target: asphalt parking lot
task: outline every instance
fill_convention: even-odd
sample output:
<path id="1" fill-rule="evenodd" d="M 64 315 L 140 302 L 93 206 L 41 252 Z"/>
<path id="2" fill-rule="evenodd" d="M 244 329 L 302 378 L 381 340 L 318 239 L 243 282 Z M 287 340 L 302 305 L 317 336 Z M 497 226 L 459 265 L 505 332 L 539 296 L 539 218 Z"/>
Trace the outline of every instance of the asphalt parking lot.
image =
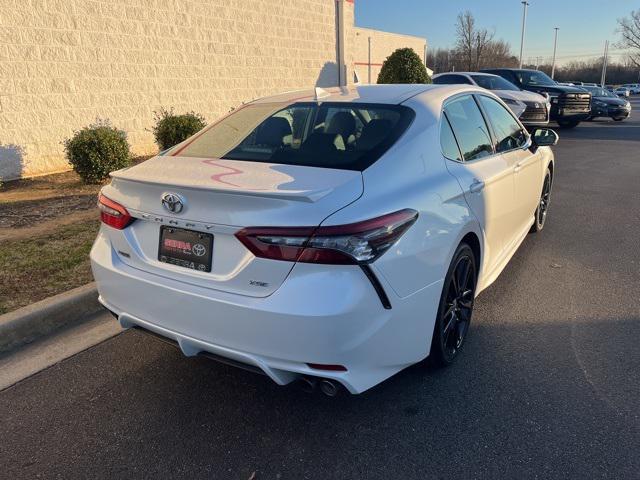
<path id="1" fill-rule="evenodd" d="M 0 476 L 7 478 L 174 478 L 247 479 L 277 479 L 580 478 L 640 478 L 640 239 L 640 97 L 634 98 L 632 118 L 622 122 L 604 120 L 584 123 L 572 131 L 561 131 L 556 153 L 556 175 L 549 217 L 543 234 L 528 237 L 498 281 L 478 298 L 466 350 L 454 367 L 437 371 L 418 364 L 360 396 L 325 397 L 278 386 L 263 377 L 198 358 L 185 358 L 171 346 L 134 331 L 125 332 L 0 392 Z"/>

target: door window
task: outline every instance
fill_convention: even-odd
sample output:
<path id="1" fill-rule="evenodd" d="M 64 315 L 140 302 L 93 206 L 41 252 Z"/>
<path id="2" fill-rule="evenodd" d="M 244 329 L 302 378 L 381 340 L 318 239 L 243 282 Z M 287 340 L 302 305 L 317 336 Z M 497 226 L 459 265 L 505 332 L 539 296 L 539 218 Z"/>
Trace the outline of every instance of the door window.
<path id="1" fill-rule="evenodd" d="M 456 98 L 446 104 L 444 109 L 446 116 L 450 123 L 461 150 L 464 160 L 469 161 L 475 160 L 489 156 L 494 153 L 492 142 L 487 126 L 477 104 L 471 95 L 465 95 Z"/>
<path id="2" fill-rule="evenodd" d="M 527 135 L 520 125 L 509 111 L 492 98 L 480 94 L 480 102 L 486 113 L 496 138 L 496 153 L 505 152 L 518 148 L 522 148 L 527 141 Z"/>
<path id="3" fill-rule="evenodd" d="M 493 128 L 493 131 L 496 138 L 496 153 L 505 152 L 523 147 L 527 141 L 527 136 L 520 125 L 514 118 L 509 111 L 494 99 L 481 94 L 479 98 L 482 105 Z"/>

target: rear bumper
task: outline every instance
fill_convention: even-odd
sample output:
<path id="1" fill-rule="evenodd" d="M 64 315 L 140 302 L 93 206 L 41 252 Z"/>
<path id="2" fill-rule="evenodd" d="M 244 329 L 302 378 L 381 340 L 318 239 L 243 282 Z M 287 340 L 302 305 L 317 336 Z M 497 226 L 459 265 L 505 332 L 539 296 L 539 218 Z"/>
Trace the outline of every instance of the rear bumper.
<path id="1" fill-rule="evenodd" d="M 138 326 L 175 341 L 187 357 L 207 352 L 245 364 L 257 367 L 279 384 L 286 384 L 303 375 L 307 375 L 333 379 L 341 383 L 352 393 L 360 393 L 410 365 L 427 357 L 442 284 L 440 280 L 406 298 L 398 298 L 382 276 L 378 276 L 394 307 L 390 310 L 383 307 L 371 283 L 359 267 L 297 264 L 283 285 L 270 296 L 261 298 L 232 294 L 187 284 L 139 270 L 122 263 L 104 234 L 100 233 L 91 251 L 92 267 L 102 304 L 116 314 L 123 328 Z M 307 363 L 342 365 L 347 368 L 346 373 L 312 369 Z"/>

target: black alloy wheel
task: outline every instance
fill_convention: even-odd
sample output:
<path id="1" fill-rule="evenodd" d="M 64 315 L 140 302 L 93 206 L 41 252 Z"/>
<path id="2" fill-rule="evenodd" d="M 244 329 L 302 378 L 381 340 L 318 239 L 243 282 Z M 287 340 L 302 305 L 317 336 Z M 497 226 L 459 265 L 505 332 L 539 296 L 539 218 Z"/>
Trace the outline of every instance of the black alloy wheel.
<path id="1" fill-rule="evenodd" d="M 549 169 L 547 169 L 544 180 L 541 194 L 537 208 L 534 214 L 534 222 L 530 230 L 530 233 L 536 233 L 542 230 L 545 224 L 551 197 L 551 173 Z"/>
<path id="2" fill-rule="evenodd" d="M 463 242 L 457 249 L 445 279 L 432 340 L 430 360 L 438 366 L 449 366 L 457 357 L 463 345 L 468 332 L 471 320 L 475 296 L 477 277 L 476 259 L 470 247 Z"/>

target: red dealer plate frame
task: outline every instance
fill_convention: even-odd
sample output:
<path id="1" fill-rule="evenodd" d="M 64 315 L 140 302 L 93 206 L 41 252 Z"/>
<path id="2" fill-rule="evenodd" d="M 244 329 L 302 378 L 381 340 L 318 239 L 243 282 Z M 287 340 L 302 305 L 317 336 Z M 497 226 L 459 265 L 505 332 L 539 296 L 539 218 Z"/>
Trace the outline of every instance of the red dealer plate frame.
<path id="1" fill-rule="evenodd" d="M 188 269 L 203 272 L 211 272 L 212 264 L 214 236 L 211 234 L 164 225 L 160 227 L 158 254 L 158 261 Z"/>

